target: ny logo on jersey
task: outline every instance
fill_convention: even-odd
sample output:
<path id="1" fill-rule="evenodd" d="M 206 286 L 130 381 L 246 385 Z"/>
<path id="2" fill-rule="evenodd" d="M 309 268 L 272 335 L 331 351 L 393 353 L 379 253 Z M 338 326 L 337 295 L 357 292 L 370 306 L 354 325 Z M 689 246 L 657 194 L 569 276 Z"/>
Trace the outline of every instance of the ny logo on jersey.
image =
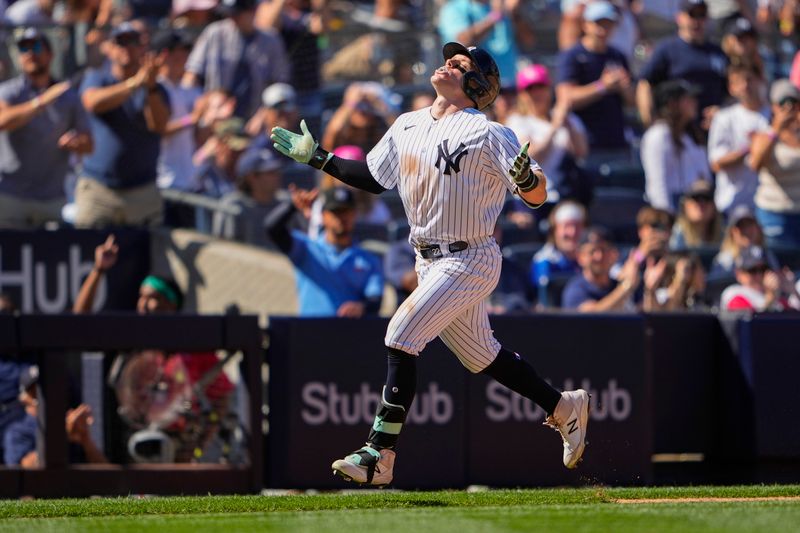
<path id="1" fill-rule="evenodd" d="M 461 143 L 458 148 L 449 153 L 448 139 L 444 139 L 438 147 L 438 157 L 436 162 L 436 166 L 439 167 L 442 160 L 444 161 L 445 165 L 443 172 L 446 175 L 451 175 L 451 171 L 460 172 L 460 161 L 468 152 L 465 145 Z"/>

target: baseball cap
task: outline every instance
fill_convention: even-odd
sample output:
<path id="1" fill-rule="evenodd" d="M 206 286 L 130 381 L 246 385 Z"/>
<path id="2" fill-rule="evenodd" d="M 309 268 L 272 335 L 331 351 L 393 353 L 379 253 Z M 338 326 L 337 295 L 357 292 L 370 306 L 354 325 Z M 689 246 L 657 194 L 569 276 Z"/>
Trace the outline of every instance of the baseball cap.
<path id="1" fill-rule="evenodd" d="M 284 83 L 274 83 L 266 88 L 262 93 L 262 102 L 265 107 L 272 108 L 281 108 L 287 110 L 292 110 L 296 108 L 296 92 L 291 85 Z"/>
<path id="2" fill-rule="evenodd" d="M 689 188 L 685 191 L 684 196 L 687 198 L 699 199 L 700 198 L 709 200 L 713 200 L 714 193 L 712 184 L 706 180 L 697 180 L 691 184 Z"/>
<path id="3" fill-rule="evenodd" d="M 262 172 L 271 172 L 279 170 L 283 167 L 283 161 L 270 149 L 259 149 L 257 150 L 250 150 L 246 152 L 239 158 L 236 168 L 236 175 L 239 180 L 250 174 Z"/>
<path id="4" fill-rule="evenodd" d="M 656 108 L 660 109 L 672 101 L 687 95 L 697 96 L 701 92 L 698 87 L 682 79 L 671 79 L 657 85 L 654 92 L 654 99 Z"/>
<path id="5" fill-rule="evenodd" d="M 17 29 L 14 33 L 14 39 L 17 44 L 27 41 L 45 41 L 49 46 L 49 42 L 46 36 L 38 29 L 34 27 L 28 27 L 26 28 L 21 28 Z"/>
<path id="6" fill-rule="evenodd" d="M 741 249 L 735 260 L 735 268 L 742 270 L 751 270 L 760 267 L 768 267 L 765 251 L 761 246 L 750 246 Z"/>
<path id="7" fill-rule="evenodd" d="M 336 156 L 343 159 L 361 161 L 366 161 L 366 155 L 364 151 L 361 147 L 354 145 L 343 145 L 334 149 L 332 153 Z"/>
<path id="8" fill-rule="evenodd" d="M 739 37 L 746 35 L 757 37 L 757 30 L 750 21 L 750 20 L 744 17 L 738 17 L 726 26 L 726 33 Z"/>
<path id="9" fill-rule="evenodd" d="M 126 35 L 131 34 L 140 35 L 140 31 L 130 22 L 126 21 L 117 25 L 111 30 L 110 35 L 111 39 L 116 38 L 122 35 Z"/>
<path id="10" fill-rule="evenodd" d="M 322 206 L 323 210 L 333 211 L 345 209 L 355 209 L 355 199 L 351 190 L 344 187 L 333 187 L 324 191 L 322 195 Z"/>
<path id="11" fill-rule="evenodd" d="M 216 8 L 218 4 L 218 0 L 173 0 L 173 14 L 178 15 L 191 11 L 207 11 Z"/>
<path id="12" fill-rule="evenodd" d="M 602 226 L 594 225 L 584 230 L 581 236 L 579 243 L 580 247 L 586 244 L 599 244 L 604 243 L 609 244 L 613 244 L 611 234 L 608 229 Z"/>
<path id="13" fill-rule="evenodd" d="M 682 0 L 680 4 L 680 11 L 685 12 L 689 12 L 695 10 L 703 9 L 707 14 L 708 7 L 705 0 Z"/>
<path id="14" fill-rule="evenodd" d="M 244 11 L 256 9 L 256 0 L 220 0 L 218 8 L 218 11 L 227 16 Z"/>
<path id="15" fill-rule="evenodd" d="M 232 117 L 216 123 L 213 128 L 214 135 L 221 138 L 229 147 L 235 150 L 243 150 L 250 144 L 250 139 L 247 135 L 244 128 L 244 121 L 240 118 L 236 117 Z"/>
<path id="16" fill-rule="evenodd" d="M 731 212 L 729 216 L 729 226 L 733 227 L 737 225 L 741 222 L 745 220 L 749 220 L 756 221 L 755 215 L 750 208 L 746 205 L 742 205 L 740 204 L 734 208 Z"/>
<path id="17" fill-rule="evenodd" d="M 563 223 L 571 221 L 585 222 L 586 218 L 585 210 L 580 207 L 575 203 L 571 201 L 555 206 L 553 221 L 557 224 Z"/>
<path id="18" fill-rule="evenodd" d="M 517 73 L 516 80 L 516 87 L 518 91 L 522 91 L 533 85 L 550 85 L 551 82 L 548 70 L 544 65 L 538 64 L 532 64 L 522 69 Z"/>
<path id="19" fill-rule="evenodd" d="M 585 9 L 583 15 L 583 20 L 591 22 L 596 22 L 600 20 L 610 20 L 616 22 L 618 19 L 618 14 L 616 8 L 611 3 L 604 0 L 591 2 Z"/>
<path id="20" fill-rule="evenodd" d="M 39 369 L 37 365 L 31 365 L 22 369 L 19 376 L 19 387 L 20 391 L 24 391 L 37 383 L 39 379 Z"/>
<path id="21" fill-rule="evenodd" d="M 156 34 L 151 41 L 151 48 L 155 51 L 160 52 L 164 50 L 174 50 L 180 48 L 192 48 L 192 43 L 189 37 L 184 33 L 174 30 L 167 30 Z"/>
<path id="22" fill-rule="evenodd" d="M 774 104 L 781 104 L 788 99 L 793 99 L 800 102 L 800 90 L 787 78 L 775 80 L 770 89 L 770 102 Z"/>

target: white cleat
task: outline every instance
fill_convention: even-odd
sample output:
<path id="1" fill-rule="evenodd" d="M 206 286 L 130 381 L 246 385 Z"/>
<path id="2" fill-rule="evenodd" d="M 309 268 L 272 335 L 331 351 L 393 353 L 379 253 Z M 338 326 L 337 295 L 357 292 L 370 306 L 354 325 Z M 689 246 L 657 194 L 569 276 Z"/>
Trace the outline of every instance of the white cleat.
<path id="1" fill-rule="evenodd" d="M 585 437 L 586 437 L 590 404 L 590 396 L 583 388 L 573 391 L 565 391 L 561 393 L 561 399 L 558 403 L 552 415 L 545 420 L 544 424 L 555 429 L 561 434 L 563 442 L 563 464 L 570 469 L 575 468 L 582 457 L 586 444 Z"/>
<path id="2" fill-rule="evenodd" d="M 393 450 L 387 449 L 377 450 L 369 446 L 365 446 L 342 459 L 337 460 L 332 463 L 333 473 L 349 481 L 377 486 L 383 486 L 389 484 L 393 478 L 393 468 L 396 454 Z"/>

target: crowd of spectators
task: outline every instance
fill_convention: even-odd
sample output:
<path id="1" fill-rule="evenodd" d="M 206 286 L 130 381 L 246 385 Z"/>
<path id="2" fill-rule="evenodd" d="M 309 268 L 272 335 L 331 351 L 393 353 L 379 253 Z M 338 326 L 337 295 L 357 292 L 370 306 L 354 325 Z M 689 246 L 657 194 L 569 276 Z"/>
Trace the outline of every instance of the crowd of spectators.
<path id="1" fill-rule="evenodd" d="M 379 0 L 347 10 L 328 0 L 18 0 L 0 2 L 7 37 L 0 64 L 0 227 L 20 229 L 47 225 L 103 228 L 115 226 L 186 227 L 286 254 L 296 267 L 302 315 L 360 316 L 379 311 L 385 278 L 401 300 L 415 289 L 414 253 L 406 242 L 400 202 L 393 190 L 378 198 L 337 185 L 331 178 L 278 155 L 267 135 L 274 125 L 295 130 L 304 118 L 322 146 L 343 158 L 363 159 L 402 111 L 430 106 L 432 96 L 424 80 L 439 43 L 453 40 L 485 47 L 500 65 L 502 90 L 489 115 L 513 130 L 548 174 L 548 203 L 533 213 L 511 197 L 494 233 L 507 255 L 503 278 L 489 306 L 496 314 L 562 307 L 579 311 L 743 308 L 741 292 L 761 291 L 765 298 L 748 298 L 751 309 L 791 308 L 796 302 L 793 269 L 800 269 L 800 75 L 797 2 L 773 0 L 682 0 L 675 2 L 572 0 L 533 3 L 527 0 Z M 553 42 L 536 22 L 555 12 L 560 20 Z M 352 32 L 348 43 L 332 50 L 328 44 L 342 40 L 342 27 Z M 218 207 L 207 218 L 192 197 Z M 667 30 L 650 34 L 648 20 L 656 17 Z M 380 246 L 360 247 L 359 239 L 377 240 Z M 746 287 L 731 297 L 726 286 Z M 180 202 L 163 191 L 184 193 Z"/>

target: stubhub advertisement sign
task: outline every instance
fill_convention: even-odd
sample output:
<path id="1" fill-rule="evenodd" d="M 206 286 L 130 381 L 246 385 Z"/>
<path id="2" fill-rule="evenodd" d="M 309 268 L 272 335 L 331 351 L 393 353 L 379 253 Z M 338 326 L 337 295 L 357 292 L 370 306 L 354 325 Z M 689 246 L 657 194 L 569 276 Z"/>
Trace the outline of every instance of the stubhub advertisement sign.
<path id="1" fill-rule="evenodd" d="M 635 316 L 629 320 L 539 315 L 532 317 L 492 317 L 496 334 L 505 346 L 525 356 L 547 380 L 564 390 L 583 386 L 593 395 L 586 459 L 577 471 L 566 470 L 561 463 L 561 438 L 556 432 L 542 425 L 546 415 L 541 408 L 482 375 L 471 375 L 437 339 L 426 348 L 419 361 L 417 395 L 400 438 L 393 486 L 399 488 L 444 488 L 480 484 L 495 486 L 531 486 L 561 484 L 612 483 L 638 484 L 648 481 L 651 450 L 642 322 Z M 360 320 L 273 318 L 270 324 L 269 428 L 265 479 L 269 486 L 299 488 L 342 488 L 351 486 L 331 474 L 330 463 L 363 445 L 374 416 L 386 370 L 386 353 L 382 342 L 387 322 L 381 318 Z"/>

